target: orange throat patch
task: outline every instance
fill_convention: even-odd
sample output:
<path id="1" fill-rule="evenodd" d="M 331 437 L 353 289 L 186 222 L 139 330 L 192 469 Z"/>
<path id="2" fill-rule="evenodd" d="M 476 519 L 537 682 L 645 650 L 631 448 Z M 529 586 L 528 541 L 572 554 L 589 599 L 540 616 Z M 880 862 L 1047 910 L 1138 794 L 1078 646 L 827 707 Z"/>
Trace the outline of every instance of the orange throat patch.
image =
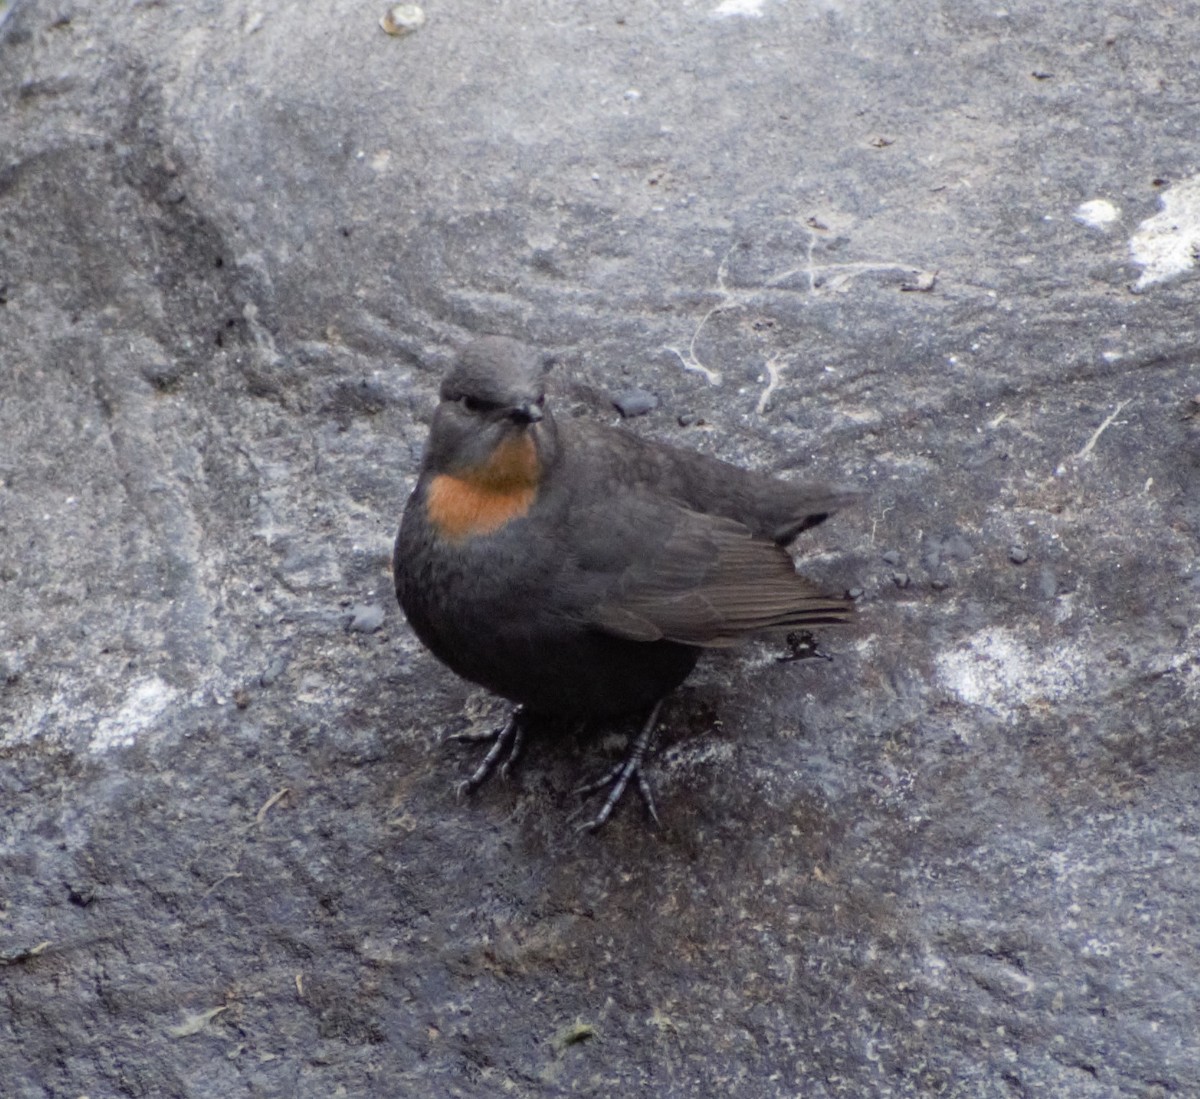
<path id="1" fill-rule="evenodd" d="M 442 537 L 452 541 L 493 533 L 511 521 L 526 515 L 536 498 L 540 469 L 535 443 L 530 435 L 524 433 L 499 444 L 486 463 L 455 474 L 439 474 L 432 479 L 427 492 L 426 507 L 429 519 Z"/>

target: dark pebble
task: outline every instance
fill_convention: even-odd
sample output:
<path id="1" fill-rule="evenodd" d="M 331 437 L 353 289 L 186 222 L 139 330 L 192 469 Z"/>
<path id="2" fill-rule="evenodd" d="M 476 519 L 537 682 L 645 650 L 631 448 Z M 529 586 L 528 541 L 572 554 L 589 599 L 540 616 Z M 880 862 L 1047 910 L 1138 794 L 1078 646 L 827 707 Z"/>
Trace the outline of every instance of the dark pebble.
<path id="1" fill-rule="evenodd" d="M 67 882 L 67 895 L 70 902 L 77 907 L 86 907 L 92 903 L 95 898 L 95 885 L 91 883 L 77 883 Z"/>
<path id="2" fill-rule="evenodd" d="M 1022 546 L 1018 545 L 1014 545 L 1009 548 L 1008 555 L 1009 560 L 1015 564 L 1023 564 L 1029 560 L 1029 551 Z"/>
<path id="3" fill-rule="evenodd" d="M 181 362 L 154 362 L 143 366 L 141 370 L 143 378 L 159 391 L 166 392 L 178 386 L 183 379 L 185 368 Z"/>
<path id="4" fill-rule="evenodd" d="M 643 415 L 658 407 L 659 401 L 657 396 L 641 389 L 630 389 L 613 396 L 612 403 L 624 418 L 631 418 Z"/>

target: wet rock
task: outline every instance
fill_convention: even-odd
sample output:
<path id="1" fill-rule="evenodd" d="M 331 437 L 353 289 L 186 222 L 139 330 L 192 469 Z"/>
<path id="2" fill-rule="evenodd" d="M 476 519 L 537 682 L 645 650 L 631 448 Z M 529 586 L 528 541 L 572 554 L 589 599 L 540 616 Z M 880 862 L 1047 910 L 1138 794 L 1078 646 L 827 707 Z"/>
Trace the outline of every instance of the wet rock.
<path id="1" fill-rule="evenodd" d="M 1192 187 L 1178 134 L 1200 96 L 1200 27 L 1155 5 L 948 6 L 938 20 L 913 1 L 810 4 L 627 6 L 620 18 L 536 19 L 516 0 L 464 6 L 400 41 L 319 5 L 88 5 L 0 4 L 0 385 L 0 1078 L 4 1095 L 344 1095 L 530 1092 L 760 1096 L 1190 1095 L 1200 1074 L 1196 1011 L 1200 789 L 1194 657 L 1200 616 L 1196 270 L 1186 242 Z M 389 551 L 445 365 L 457 345 L 485 330 L 525 336 L 559 361 L 546 380 L 557 412 L 605 419 L 633 381 L 709 421 L 649 417 L 631 426 L 761 470 L 862 485 L 865 499 L 797 539 L 798 568 L 862 598 L 852 627 L 813 631 L 823 659 L 778 661 L 779 646 L 712 654 L 671 699 L 647 770 L 664 827 L 648 828 L 633 799 L 597 838 L 564 827 L 580 775 L 607 770 L 631 730 L 536 729 L 511 779 L 459 800 L 480 748 L 439 743 L 443 733 L 501 725 L 507 707 L 437 667 L 390 602 Z M 1102 231 L 1072 215 L 1103 200 L 1122 214 Z M 1025 569 L 1005 556 L 1037 531 Z"/>

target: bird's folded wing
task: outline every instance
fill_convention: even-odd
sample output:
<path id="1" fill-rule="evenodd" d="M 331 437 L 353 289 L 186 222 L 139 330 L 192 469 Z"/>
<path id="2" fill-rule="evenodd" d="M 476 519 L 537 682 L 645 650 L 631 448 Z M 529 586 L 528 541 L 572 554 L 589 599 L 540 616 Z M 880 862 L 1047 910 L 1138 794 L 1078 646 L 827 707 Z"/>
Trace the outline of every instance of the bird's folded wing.
<path id="1" fill-rule="evenodd" d="M 843 621 L 851 615 L 851 605 L 843 597 L 827 595 L 796 573 L 790 557 L 775 542 L 753 537 L 744 525 L 729 519 L 698 513 L 671 501 L 634 493 L 577 516 L 576 545 L 588 547 L 577 554 L 577 564 L 594 575 L 606 574 L 602 597 L 585 612 L 590 624 L 624 639 L 646 641 L 666 639 L 704 647 L 725 647 L 757 631 Z"/>

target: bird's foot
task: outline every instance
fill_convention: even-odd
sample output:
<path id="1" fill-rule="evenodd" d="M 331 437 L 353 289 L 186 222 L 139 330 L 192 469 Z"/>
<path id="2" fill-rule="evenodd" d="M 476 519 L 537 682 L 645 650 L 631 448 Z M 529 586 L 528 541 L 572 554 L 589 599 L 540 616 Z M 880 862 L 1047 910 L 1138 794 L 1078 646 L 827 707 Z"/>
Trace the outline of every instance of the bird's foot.
<path id="1" fill-rule="evenodd" d="M 524 707 L 516 706 L 504 725 L 496 729 L 481 733 L 471 732 L 450 735 L 447 739 L 468 742 L 491 741 L 491 746 L 484 758 L 472 774 L 457 787 L 457 794 L 463 796 L 472 793 L 485 782 L 496 768 L 498 762 L 504 757 L 499 769 L 502 777 L 507 778 L 522 752 L 525 740 Z"/>
<path id="2" fill-rule="evenodd" d="M 598 779 L 577 789 L 576 793 L 585 798 L 604 789 L 610 789 L 599 811 L 594 818 L 578 826 L 578 830 L 595 832 L 606 823 L 631 782 L 636 780 L 637 788 L 649 813 L 655 824 L 661 824 L 657 813 L 649 783 L 642 769 L 642 762 L 652 742 L 661 704 L 661 699 L 654 707 L 624 759 Z"/>

